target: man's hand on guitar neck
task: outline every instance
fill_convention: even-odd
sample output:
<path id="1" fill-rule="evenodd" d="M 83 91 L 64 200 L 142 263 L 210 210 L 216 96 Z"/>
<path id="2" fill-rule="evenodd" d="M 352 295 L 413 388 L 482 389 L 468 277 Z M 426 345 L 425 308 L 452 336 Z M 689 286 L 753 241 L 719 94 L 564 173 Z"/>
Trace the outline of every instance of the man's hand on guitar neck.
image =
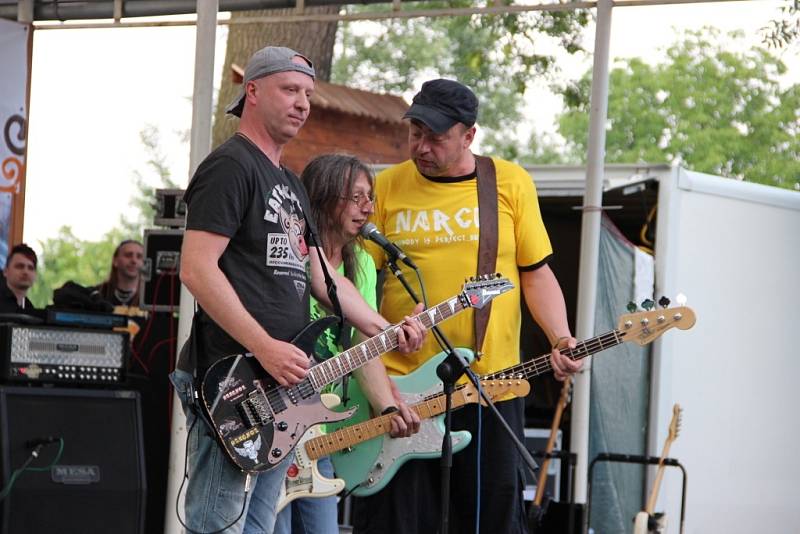
<path id="1" fill-rule="evenodd" d="M 577 343 L 576 339 L 570 336 L 561 336 L 553 345 L 550 360 L 554 375 L 557 380 L 562 381 L 576 372 L 583 366 L 583 360 L 574 360 L 568 356 L 559 352 L 562 350 L 575 348 Z"/>
<path id="2" fill-rule="evenodd" d="M 416 316 L 424 310 L 423 304 L 419 303 L 415 307 L 410 316 L 405 316 L 402 322 L 398 325 L 401 327 L 396 329 L 398 344 L 398 351 L 404 354 L 412 353 L 420 349 L 426 337 L 427 331 L 420 321 Z M 384 330 L 391 328 L 393 325 L 387 325 Z"/>

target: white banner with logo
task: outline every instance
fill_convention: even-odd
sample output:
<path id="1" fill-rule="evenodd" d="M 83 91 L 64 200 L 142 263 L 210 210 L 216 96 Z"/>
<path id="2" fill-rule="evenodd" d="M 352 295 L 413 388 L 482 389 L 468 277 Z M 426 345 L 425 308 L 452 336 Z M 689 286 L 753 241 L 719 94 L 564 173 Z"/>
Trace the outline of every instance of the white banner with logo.
<path id="1" fill-rule="evenodd" d="M 29 33 L 33 30 L 29 25 L 7 20 L 0 19 L 0 265 L 4 265 L 7 253 L 15 211 L 22 210 L 23 206 L 14 206 L 24 187 L 25 154 L 28 118 L 27 101 L 29 77 Z"/>

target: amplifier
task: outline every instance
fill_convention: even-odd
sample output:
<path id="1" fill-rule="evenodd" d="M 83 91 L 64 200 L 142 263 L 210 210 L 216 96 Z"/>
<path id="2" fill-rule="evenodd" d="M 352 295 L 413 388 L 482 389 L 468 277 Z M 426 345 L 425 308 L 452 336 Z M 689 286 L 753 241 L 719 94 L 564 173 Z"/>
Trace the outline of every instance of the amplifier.
<path id="1" fill-rule="evenodd" d="M 15 382 L 37 383 L 80 384 L 116 384 L 124 381 L 128 352 L 128 334 L 116 332 L 48 326 L 34 326 L 10 324 L 0 324 L 0 379 Z"/>

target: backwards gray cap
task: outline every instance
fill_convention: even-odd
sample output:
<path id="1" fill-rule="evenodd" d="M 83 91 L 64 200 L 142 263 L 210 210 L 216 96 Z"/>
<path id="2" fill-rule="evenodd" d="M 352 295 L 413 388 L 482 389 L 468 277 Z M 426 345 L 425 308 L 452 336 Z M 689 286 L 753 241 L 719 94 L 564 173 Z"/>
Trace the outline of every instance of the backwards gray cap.
<path id="1" fill-rule="evenodd" d="M 245 69 L 242 87 L 237 97 L 226 109 L 226 113 L 241 117 L 244 105 L 246 83 L 278 72 L 294 71 L 299 72 L 315 78 L 315 72 L 311 61 L 301 54 L 287 47 L 268 46 L 259 50 L 252 55 Z M 300 56 L 308 64 L 301 64 L 293 62 L 293 58 Z"/>

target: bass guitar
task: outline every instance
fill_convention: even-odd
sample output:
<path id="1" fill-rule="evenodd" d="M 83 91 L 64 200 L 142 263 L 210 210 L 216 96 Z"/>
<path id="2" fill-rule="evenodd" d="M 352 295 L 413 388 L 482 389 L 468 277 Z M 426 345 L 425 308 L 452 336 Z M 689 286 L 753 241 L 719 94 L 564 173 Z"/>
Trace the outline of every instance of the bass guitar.
<path id="1" fill-rule="evenodd" d="M 654 483 L 646 505 L 644 510 L 639 512 L 636 516 L 634 522 L 634 534 L 662 533 L 666 531 L 666 516 L 654 513 L 659 491 L 665 468 L 664 462 L 668 455 L 672 443 L 677 439 L 680 429 L 682 410 L 678 404 L 673 405 L 673 415 L 668 430 L 668 435 L 665 441 L 660 458 Z"/>
<path id="2" fill-rule="evenodd" d="M 290 466 L 284 489 L 278 503 L 278 512 L 294 499 L 307 497 L 316 498 L 337 494 L 346 485 L 343 479 L 329 479 L 321 475 L 316 467 L 317 460 L 332 453 L 347 450 L 358 444 L 389 433 L 391 426 L 391 418 L 396 414 L 387 414 L 328 433 L 323 433 L 320 429 L 321 425 L 313 427 L 306 432 L 295 449 L 295 462 Z M 530 391 L 529 383 L 524 379 L 482 381 L 481 388 L 493 400 L 508 393 L 522 398 Z M 417 413 L 421 421 L 443 413 L 445 409 L 445 394 L 439 393 L 408 407 Z M 453 394 L 452 405 L 456 407 L 480 401 L 485 404 L 472 383 L 457 386 Z M 324 398 L 329 395 L 338 401 L 338 396 L 331 394 L 323 394 L 323 401 L 328 407 L 332 407 Z M 409 437 L 390 441 L 400 442 L 415 439 L 416 435 Z M 465 447 L 470 437 L 467 432 L 466 440 L 462 440 Z M 400 463 L 391 464 L 396 471 Z M 383 473 L 377 472 L 374 477 L 381 477 Z"/>
<path id="3" fill-rule="evenodd" d="M 331 457 L 337 474 L 345 480 L 347 490 L 358 496 L 366 496 L 376 493 L 386 486 L 398 468 L 395 463 L 402 463 L 412 458 L 434 458 L 440 455 L 443 436 L 443 415 L 434 419 L 422 421 L 418 435 L 425 436 L 425 439 L 388 440 L 382 437 L 354 446 L 351 451 L 335 453 Z M 627 314 L 620 316 L 617 329 L 578 343 L 577 348 L 561 351 L 575 361 L 626 342 L 632 342 L 642 345 L 648 344 L 672 328 L 689 329 L 695 324 L 695 313 L 689 308 L 684 306 Z M 442 392 L 442 386 L 435 372 L 437 366 L 445 357 L 445 353 L 440 353 L 408 375 L 391 377 L 408 405 L 433 392 Z M 506 380 L 512 378 L 529 379 L 551 371 L 550 352 L 515 366 L 481 377 L 481 380 Z M 353 406 L 368 406 L 366 399 L 356 383 L 351 383 L 349 394 L 354 400 Z M 468 431 L 452 432 L 453 452 L 463 449 L 469 442 L 460 447 L 460 442 L 471 439 Z M 361 416 L 356 416 L 353 421 L 365 421 L 364 410 L 360 410 Z M 376 473 L 383 473 L 382 477 L 375 477 Z"/>
<path id="4" fill-rule="evenodd" d="M 332 411 L 324 406 L 320 398 L 320 391 L 326 386 L 383 354 L 398 347 L 397 330 L 402 326 L 394 325 L 383 332 L 309 369 L 305 378 L 298 384 L 288 387 L 280 386 L 263 368 L 252 354 L 242 354 L 225 357 L 212 365 L 202 379 L 199 394 L 201 407 L 220 444 L 233 464 L 243 472 L 254 473 L 271 470 L 290 454 L 307 429 L 315 424 L 339 421 L 352 415 L 356 408 L 341 412 Z M 469 307 L 479 308 L 513 287 L 511 282 L 497 275 L 485 275 L 467 283 L 460 294 L 414 316 L 427 329 Z M 337 319 L 326 317 L 307 325 L 291 342 L 307 354 L 312 354 L 316 337 Z"/>

